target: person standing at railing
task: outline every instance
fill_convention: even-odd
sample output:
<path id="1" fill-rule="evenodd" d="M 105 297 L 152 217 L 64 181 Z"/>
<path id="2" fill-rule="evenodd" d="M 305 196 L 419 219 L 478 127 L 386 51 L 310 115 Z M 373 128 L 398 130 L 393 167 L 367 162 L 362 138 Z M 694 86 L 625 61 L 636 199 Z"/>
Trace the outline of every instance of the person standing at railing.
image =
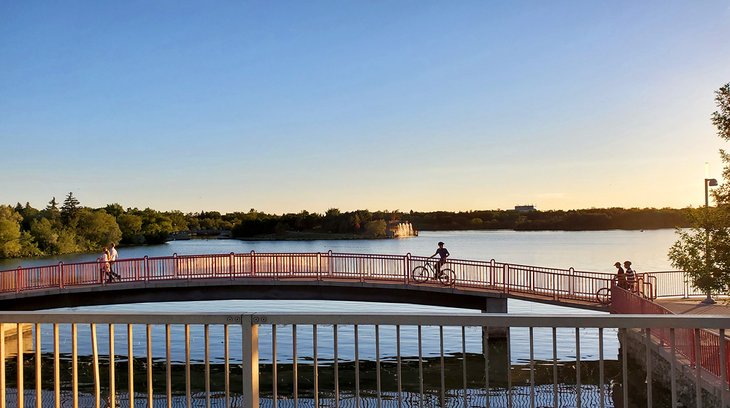
<path id="1" fill-rule="evenodd" d="M 113 267 L 118 257 L 118 253 L 115 247 L 115 243 L 110 243 L 109 248 L 109 266 L 110 280 L 113 278 L 120 280 L 121 276 L 114 271 Z"/>
<path id="2" fill-rule="evenodd" d="M 617 286 L 621 288 L 626 289 L 628 288 L 626 277 L 626 275 L 623 268 L 622 267 L 620 262 L 616 262 L 614 265 L 617 269 L 616 277 L 615 277 L 617 284 Z"/>
<path id="3" fill-rule="evenodd" d="M 434 257 L 437 255 L 441 258 L 437 261 L 436 266 L 436 276 L 438 277 L 440 274 L 440 269 L 442 265 L 446 263 L 446 259 L 450 254 L 448 250 L 444 246 L 444 242 L 438 242 L 438 247 L 436 251 L 433 255 L 429 257 L 429 259 Z"/>
<path id="4" fill-rule="evenodd" d="M 636 276 L 635 272 L 631 267 L 632 263 L 628 260 L 624 262 L 624 263 L 627 285 L 629 289 L 633 292 L 637 292 L 636 281 Z"/>

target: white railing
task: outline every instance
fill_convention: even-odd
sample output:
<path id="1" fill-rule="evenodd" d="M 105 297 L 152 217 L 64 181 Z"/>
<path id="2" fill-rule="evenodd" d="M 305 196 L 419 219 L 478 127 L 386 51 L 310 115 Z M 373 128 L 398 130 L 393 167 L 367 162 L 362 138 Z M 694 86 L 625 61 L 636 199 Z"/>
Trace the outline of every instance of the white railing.
<path id="1" fill-rule="evenodd" d="M 644 339 L 640 343 L 652 344 L 651 330 L 709 329 L 721 331 L 720 354 L 726 349 L 724 332 L 730 324 L 728 318 L 696 316 L 572 315 L 548 316 L 460 314 L 172 314 L 19 312 L 0 314 L 0 359 L 0 407 L 49 406 L 181 406 L 270 407 L 307 405 L 320 406 L 488 406 L 628 406 L 630 395 L 645 395 L 637 404 L 649 406 L 677 406 L 676 359 L 671 360 L 671 395 L 653 392 L 652 360 L 647 358 L 647 374 L 629 371 L 627 361 L 627 332 Z M 491 329 L 507 327 L 507 339 L 490 336 Z M 723 367 L 719 380 L 727 391 L 727 367 Z M 9 331 L 17 329 L 16 344 L 11 344 Z M 721 406 L 725 406 L 724 392 L 720 392 Z M 701 377 L 710 374 L 696 370 Z"/>

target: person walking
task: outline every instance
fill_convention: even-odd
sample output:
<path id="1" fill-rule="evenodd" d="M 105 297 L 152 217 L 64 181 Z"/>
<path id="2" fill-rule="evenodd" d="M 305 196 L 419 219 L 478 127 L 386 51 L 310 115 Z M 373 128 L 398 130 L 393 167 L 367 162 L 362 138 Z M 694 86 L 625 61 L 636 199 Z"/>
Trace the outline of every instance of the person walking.
<path id="1" fill-rule="evenodd" d="M 438 247 L 436 251 L 433 255 L 429 257 L 429 259 L 434 257 L 437 255 L 441 258 L 437 261 L 436 266 L 436 278 L 441 274 L 440 269 L 442 265 L 446 263 L 446 258 L 450 255 L 449 251 L 444 247 L 444 242 L 438 242 Z"/>
<path id="2" fill-rule="evenodd" d="M 101 265 L 100 265 L 102 281 L 106 280 L 108 282 L 112 282 L 112 277 L 110 271 L 110 261 L 109 263 L 110 255 L 108 247 L 104 247 L 101 259 Z"/>
<path id="3" fill-rule="evenodd" d="M 628 289 L 632 291 L 632 292 L 636 292 L 637 291 L 636 282 L 636 276 L 635 271 L 631 268 L 632 262 L 627 260 L 624 263 L 626 278 Z"/>
<path id="4" fill-rule="evenodd" d="M 628 285 L 627 284 L 626 275 L 623 268 L 622 269 L 621 263 L 617 261 L 614 265 L 617 269 L 617 272 L 615 277 L 617 284 L 618 287 L 625 289 L 627 289 Z"/>
<path id="5" fill-rule="evenodd" d="M 121 276 L 113 270 L 113 267 L 118 257 L 118 253 L 115 247 L 115 243 L 110 243 L 109 248 L 109 266 L 110 278 L 114 278 L 118 280 L 121 280 Z"/>

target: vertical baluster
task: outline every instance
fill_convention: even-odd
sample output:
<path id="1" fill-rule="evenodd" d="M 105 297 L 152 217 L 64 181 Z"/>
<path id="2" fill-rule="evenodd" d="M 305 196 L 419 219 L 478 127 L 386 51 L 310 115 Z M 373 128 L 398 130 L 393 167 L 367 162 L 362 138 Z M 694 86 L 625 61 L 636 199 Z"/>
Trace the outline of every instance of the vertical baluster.
<path id="1" fill-rule="evenodd" d="M 581 363 L 580 340 L 580 333 L 579 328 L 575 328 L 576 354 L 576 404 L 577 408 L 581 407 L 582 390 L 581 375 Z"/>
<path id="2" fill-rule="evenodd" d="M 466 343 L 465 326 L 461 326 L 462 348 L 462 370 L 463 392 L 463 399 L 464 407 L 468 407 L 467 378 L 467 364 Z"/>
<path id="3" fill-rule="evenodd" d="M 5 337 L 4 333 L 6 325 L 0 322 L 0 408 L 6 408 L 6 373 L 5 364 L 6 356 Z M 57 404 L 58 407 L 58 401 Z"/>
<path id="4" fill-rule="evenodd" d="M 114 325 L 110 323 L 108 327 L 109 339 L 109 403 L 111 407 L 116 407 L 115 374 L 115 355 L 114 332 Z"/>
<path id="5" fill-rule="evenodd" d="M 205 323 L 204 328 L 205 366 L 205 381 L 206 403 L 206 408 L 211 408 L 211 399 L 210 362 L 210 340 L 209 325 Z"/>
<path id="6" fill-rule="evenodd" d="M 623 401 L 623 406 L 628 408 L 628 369 L 627 346 L 628 342 L 627 333 L 627 329 L 623 328 L 620 331 L 622 358 L 622 379 Z"/>
<path id="7" fill-rule="evenodd" d="M 375 325 L 375 336 L 376 358 L 376 383 L 377 403 L 377 407 L 380 408 L 382 407 L 381 382 L 380 359 L 380 346 L 379 325 Z"/>
<path id="8" fill-rule="evenodd" d="M 272 339 L 272 377 L 273 407 L 278 408 L 278 385 L 277 362 L 277 325 L 272 323 L 272 329 L 271 333 Z"/>
<path id="9" fill-rule="evenodd" d="M 224 388 L 225 398 L 225 407 L 230 408 L 230 369 L 229 340 L 229 326 L 224 324 L 224 366 L 225 374 L 224 372 L 225 380 Z"/>
<path id="10" fill-rule="evenodd" d="M 647 407 L 653 407 L 652 382 L 652 366 L 651 351 L 652 347 L 651 340 L 651 328 L 647 328 L 645 332 L 646 359 L 646 366 L 647 374 L 646 378 L 647 396 Z M 699 383 L 699 376 L 698 381 Z"/>
<path id="11" fill-rule="evenodd" d="M 604 408 L 605 404 L 605 392 L 604 363 L 604 349 L 603 328 L 598 328 L 599 344 L 599 396 L 600 400 L 599 404 L 599 408 Z"/>
<path id="12" fill-rule="evenodd" d="M 483 351 L 484 356 L 485 384 L 485 403 L 486 408 L 490 408 L 490 390 L 489 359 L 489 327 L 482 327 Z"/>
<path id="13" fill-rule="evenodd" d="M 171 333 L 170 335 L 171 328 L 169 323 L 165 325 L 165 333 L 166 365 L 166 404 L 168 408 L 172 408 L 172 379 L 171 348 Z"/>
<path id="14" fill-rule="evenodd" d="M 333 328 L 333 337 L 334 371 L 334 380 L 335 408 L 339 408 L 339 373 L 338 342 L 338 325 L 334 323 Z"/>
<path id="15" fill-rule="evenodd" d="M 127 325 L 127 334 L 128 368 L 128 384 L 129 404 L 130 408 L 135 406 L 134 397 L 134 364 L 133 341 L 133 326 L 130 322 Z"/>
<path id="16" fill-rule="evenodd" d="M 446 407 L 445 392 L 445 368 L 444 349 L 443 330 L 443 326 L 439 326 L 439 335 L 440 343 L 439 341 L 440 353 L 440 401 L 441 407 Z"/>
<path id="17" fill-rule="evenodd" d="M 701 346 L 700 329 L 693 329 L 694 339 L 695 368 L 696 376 L 696 406 L 702 406 L 702 393 L 701 382 L 702 374 L 701 376 L 702 361 Z"/>
<path id="18" fill-rule="evenodd" d="M 35 388 L 36 406 L 41 406 L 42 402 L 42 373 L 41 360 L 42 356 L 41 349 L 42 345 L 41 338 L 41 326 L 38 322 L 35 326 Z"/>
<path id="19" fill-rule="evenodd" d="M 16 362 L 17 394 L 18 407 L 25 407 L 24 398 L 24 376 L 23 337 L 23 328 L 21 323 L 17 323 L 16 326 L 17 334 L 16 332 L 17 342 L 17 357 Z M 4 333 L 0 332 L 0 336 L 4 336 Z"/>
<path id="20" fill-rule="evenodd" d="M 529 348 L 530 360 L 529 364 L 530 370 L 530 407 L 533 408 L 535 407 L 535 378 L 534 373 L 535 369 L 534 360 L 534 327 L 529 327 Z"/>
<path id="21" fill-rule="evenodd" d="M 317 337 L 318 331 L 317 324 L 313 324 L 313 356 L 314 394 L 314 406 L 319 408 L 319 389 L 318 366 L 318 342 Z"/>
<path id="22" fill-rule="evenodd" d="M 424 404 L 424 380 L 423 367 L 422 344 L 422 327 L 420 324 L 418 327 L 418 362 L 419 384 L 419 408 L 422 408 Z"/>
<path id="23" fill-rule="evenodd" d="M 184 327 L 185 354 L 185 379 L 186 399 L 187 407 L 191 408 L 192 404 L 191 385 L 191 374 L 190 351 L 190 328 L 189 324 L 185 324 Z"/>
<path id="24" fill-rule="evenodd" d="M 298 375 L 297 352 L 297 327 L 295 323 L 292 327 L 292 350 L 293 372 L 293 390 L 294 404 L 294 408 L 298 408 Z"/>
<path id="25" fill-rule="evenodd" d="M 79 401 L 78 390 L 78 364 L 77 341 L 77 326 L 75 323 L 71 325 L 72 349 L 72 388 L 73 404 L 73 408 L 78 408 Z"/>
<path id="26" fill-rule="evenodd" d="M 720 368 L 721 388 L 722 392 L 720 393 L 721 401 L 720 407 L 725 407 L 725 392 L 728 388 L 727 377 L 727 373 L 726 348 L 725 329 L 719 329 L 719 337 L 720 359 Z"/>
<path id="27" fill-rule="evenodd" d="M 358 408 L 360 407 L 360 374 L 359 351 L 359 329 L 357 323 L 354 326 L 354 346 L 355 368 L 355 407 Z"/>
<path id="28" fill-rule="evenodd" d="M 91 338 L 92 356 L 92 366 L 94 382 L 94 387 L 95 407 L 98 408 L 100 407 L 100 376 L 99 367 L 98 348 L 97 341 L 96 324 L 91 322 L 90 327 Z"/>
<path id="29" fill-rule="evenodd" d="M 401 347 L 401 334 L 400 325 L 396 325 L 396 347 L 397 369 L 397 397 L 398 407 L 401 408 L 403 400 L 402 395 L 402 370 Z"/>
<path id="30" fill-rule="evenodd" d="M 676 336 L 674 328 L 670 328 L 670 351 L 671 355 L 670 362 L 670 371 L 671 369 L 670 377 L 671 399 L 672 407 L 677 407 L 678 403 L 677 402 L 676 375 Z"/>
<path id="31" fill-rule="evenodd" d="M 146 326 L 146 335 L 147 357 L 147 387 L 148 393 L 147 397 L 148 407 L 153 407 L 153 374 L 152 370 L 153 366 L 152 339 L 151 332 L 152 327 L 149 323 Z"/>
<path id="32" fill-rule="evenodd" d="M 508 327 L 506 332 L 507 364 L 507 404 L 509 408 L 511 408 L 513 403 L 512 388 L 512 380 L 511 373 L 512 369 L 511 362 L 511 332 Z"/>

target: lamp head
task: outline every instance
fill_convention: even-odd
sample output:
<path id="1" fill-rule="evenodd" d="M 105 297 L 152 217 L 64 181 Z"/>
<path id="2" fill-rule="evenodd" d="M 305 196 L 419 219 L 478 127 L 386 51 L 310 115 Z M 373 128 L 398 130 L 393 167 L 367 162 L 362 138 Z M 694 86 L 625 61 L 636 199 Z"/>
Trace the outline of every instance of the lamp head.
<path id="1" fill-rule="evenodd" d="M 707 183 L 708 181 L 708 186 L 709 186 L 713 187 L 718 185 L 718 184 L 717 180 L 713 178 L 714 179 L 706 179 Z"/>

